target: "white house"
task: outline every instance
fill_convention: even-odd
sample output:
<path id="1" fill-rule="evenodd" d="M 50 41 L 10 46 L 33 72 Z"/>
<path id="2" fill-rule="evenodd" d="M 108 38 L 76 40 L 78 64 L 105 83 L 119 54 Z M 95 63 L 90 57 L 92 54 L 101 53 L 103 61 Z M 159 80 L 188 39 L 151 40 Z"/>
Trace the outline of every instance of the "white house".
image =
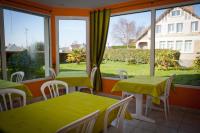
<path id="1" fill-rule="evenodd" d="M 193 61 L 197 55 L 197 53 L 200 53 L 200 17 L 195 14 L 191 5 L 186 7 L 178 7 L 170 9 L 168 9 L 156 20 L 155 39 L 155 48 L 158 49 L 168 49 L 179 50 L 181 54 L 180 57 L 179 63 L 184 66 L 191 66 Z M 151 41 L 151 31 L 149 26 L 146 31 L 137 38 L 136 43 L 136 48 L 141 49 L 150 49 Z"/>

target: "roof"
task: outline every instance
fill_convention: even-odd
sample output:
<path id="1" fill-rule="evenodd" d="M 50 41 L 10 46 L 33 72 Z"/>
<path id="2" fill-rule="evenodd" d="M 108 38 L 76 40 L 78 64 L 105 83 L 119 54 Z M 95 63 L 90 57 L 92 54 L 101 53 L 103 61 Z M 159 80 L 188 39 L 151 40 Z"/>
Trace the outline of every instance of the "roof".
<path id="1" fill-rule="evenodd" d="M 186 7 L 178 7 L 187 12 L 198 19 L 200 19 L 200 17 L 196 15 L 193 11 Z M 171 12 L 171 10 L 175 9 L 173 8 L 169 8 L 171 9 L 167 9 L 156 21 L 156 23 L 157 23 L 164 18 L 167 14 Z M 137 38 L 136 39 L 137 42 L 139 40 L 147 34 L 151 27 L 150 25 L 147 29 L 146 27 L 146 31 L 145 29 L 144 32 Z"/>

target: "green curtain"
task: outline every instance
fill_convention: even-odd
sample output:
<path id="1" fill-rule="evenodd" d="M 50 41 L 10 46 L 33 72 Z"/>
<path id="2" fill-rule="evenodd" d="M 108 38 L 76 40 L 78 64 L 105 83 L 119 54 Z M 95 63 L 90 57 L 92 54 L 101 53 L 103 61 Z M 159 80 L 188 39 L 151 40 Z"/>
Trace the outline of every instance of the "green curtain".
<path id="1" fill-rule="evenodd" d="M 93 69 L 93 67 L 97 67 L 97 70 L 94 79 L 94 89 L 98 91 L 101 91 L 102 89 L 102 83 L 101 78 L 100 65 L 103 59 L 103 57 L 106 45 L 108 30 L 109 26 L 110 16 L 111 10 L 107 9 L 103 9 L 105 10 L 99 10 L 90 12 L 90 63 L 91 63 L 90 65 Z"/>

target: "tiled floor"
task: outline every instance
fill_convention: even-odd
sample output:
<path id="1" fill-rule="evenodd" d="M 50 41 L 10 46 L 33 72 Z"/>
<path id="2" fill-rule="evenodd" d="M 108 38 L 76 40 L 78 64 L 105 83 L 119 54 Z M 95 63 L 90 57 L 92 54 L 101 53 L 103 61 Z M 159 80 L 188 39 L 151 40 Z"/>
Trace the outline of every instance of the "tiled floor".
<path id="1" fill-rule="evenodd" d="M 171 107 L 170 110 L 170 115 L 168 116 L 168 120 L 165 120 L 164 113 L 165 112 L 153 110 L 152 111 L 148 113 L 148 116 L 156 121 L 155 123 L 151 123 L 138 120 L 134 119 L 129 121 L 125 121 L 124 132 L 127 133 L 200 133 L 200 110 L 185 109 L 177 107 Z M 128 110 L 133 113 L 134 113 L 135 109 L 135 103 L 133 100 L 129 105 Z"/>

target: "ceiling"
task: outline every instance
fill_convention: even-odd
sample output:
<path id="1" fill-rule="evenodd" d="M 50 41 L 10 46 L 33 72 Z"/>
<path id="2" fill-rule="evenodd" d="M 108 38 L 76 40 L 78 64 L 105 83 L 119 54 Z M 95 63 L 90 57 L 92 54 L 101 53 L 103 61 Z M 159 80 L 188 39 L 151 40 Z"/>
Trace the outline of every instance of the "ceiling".
<path id="1" fill-rule="evenodd" d="M 134 0 L 28 0 L 31 1 L 46 5 L 53 7 L 57 7 L 74 8 L 97 8 L 106 6 L 119 3 L 123 2 L 132 1 L 136 1 Z"/>

